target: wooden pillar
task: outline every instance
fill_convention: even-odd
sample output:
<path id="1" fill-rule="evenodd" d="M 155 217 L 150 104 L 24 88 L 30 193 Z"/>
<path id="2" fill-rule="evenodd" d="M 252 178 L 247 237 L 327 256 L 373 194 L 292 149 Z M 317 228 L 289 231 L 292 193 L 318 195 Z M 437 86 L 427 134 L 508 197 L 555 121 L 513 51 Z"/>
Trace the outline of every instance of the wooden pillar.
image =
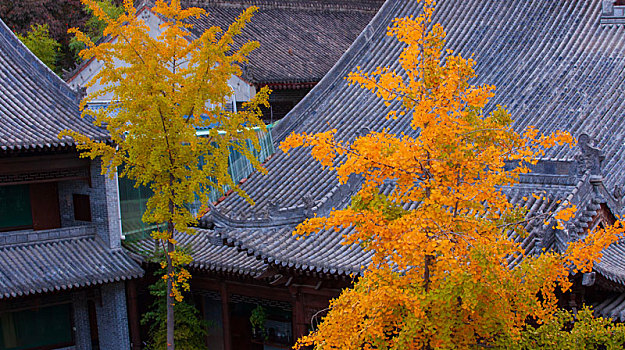
<path id="1" fill-rule="evenodd" d="M 128 314 L 128 318 L 130 333 L 132 350 L 141 350 L 140 324 L 137 302 L 137 289 L 135 280 L 129 280 L 127 283 Z"/>
<path id="2" fill-rule="evenodd" d="M 303 293 L 298 289 L 295 293 L 295 298 L 294 317 L 293 316 L 294 322 L 293 328 L 294 339 L 298 339 L 307 334 L 307 322 L 305 312 Z"/>
<path id="3" fill-rule="evenodd" d="M 224 282 L 221 282 L 220 287 L 220 294 L 222 306 L 222 316 L 223 332 L 224 346 L 224 350 L 232 350 L 232 343 L 230 327 L 230 317 L 229 302 L 228 304 L 229 298 L 228 291 Z"/>

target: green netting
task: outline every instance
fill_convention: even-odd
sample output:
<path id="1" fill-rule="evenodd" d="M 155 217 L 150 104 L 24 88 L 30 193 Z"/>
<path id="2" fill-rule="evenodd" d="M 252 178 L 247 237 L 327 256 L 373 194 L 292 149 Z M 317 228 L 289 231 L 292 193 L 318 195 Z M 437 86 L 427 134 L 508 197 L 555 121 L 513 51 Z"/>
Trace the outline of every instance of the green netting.
<path id="1" fill-rule="evenodd" d="M 32 226 L 32 217 L 30 200 L 29 185 L 17 185 L 15 186 L 0 186 L 0 230 L 13 227 Z"/>
<path id="2" fill-rule="evenodd" d="M 119 193 L 122 228 L 122 232 L 126 236 L 126 240 L 131 242 L 148 237 L 151 231 L 157 228 L 157 225 L 147 225 L 141 220 L 146 208 L 147 201 L 152 194 L 151 190 L 143 186 L 135 187 L 135 182 L 131 180 L 119 177 Z M 229 173 L 235 183 L 237 183 L 251 174 L 254 170 L 253 166 L 245 156 L 239 152 L 231 149 L 229 160 Z M 267 126 L 267 133 L 259 129 L 257 131 L 260 144 L 260 150 L 256 150 L 253 146 L 251 141 L 247 141 L 247 146 L 261 163 L 274 153 L 274 148 L 270 130 L 273 126 Z M 225 187 L 220 189 L 210 188 L 209 199 L 214 202 L 224 194 L 229 188 Z M 192 213 L 197 214 L 203 203 L 198 200 L 188 206 Z"/>
<path id="3" fill-rule="evenodd" d="M 120 177 L 118 178 L 119 188 L 119 195 L 122 229 L 123 234 L 127 236 L 127 238 L 136 240 L 140 239 L 147 238 L 152 230 L 156 229 L 156 225 L 147 225 L 142 220 L 143 213 L 145 213 L 147 201 L 152 194 L 151 188 L 143 186 L 135 187 L 135 181 Z"/>
<path id="4" fill-rule="evenodd" d="M 71 304 L 58 305 L 16 312 L 4 313 L 0 315 L 0 350 L 16 350 L 38 348 L 54 348 L 54 345 L 63 346 L 67 346 L 72 344 Z"/>

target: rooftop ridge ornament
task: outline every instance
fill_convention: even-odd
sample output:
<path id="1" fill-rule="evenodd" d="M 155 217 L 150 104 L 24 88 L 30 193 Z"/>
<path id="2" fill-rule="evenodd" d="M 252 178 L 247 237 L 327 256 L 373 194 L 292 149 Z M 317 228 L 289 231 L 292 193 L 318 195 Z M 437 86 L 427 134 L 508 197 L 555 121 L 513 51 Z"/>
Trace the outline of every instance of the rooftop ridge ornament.
<path id="1" fill-rule="evenodd" d="M 605 158 L 605 156 L 600 148 L 594 146 L 594 141 L 588 134 L 584 133 L 578 137 L 578 145 L 580 152 L 575 157 L 578 162 L 578 166 L 581 173 L 589 171 L 591 176 L 591 181 L 602 181 L 602 164 Z"/>
<path id="2" fill-rule="evenodd" d="M 304 10 L 328 10 L 370 12 L 376 12 L 383 0 L 188 0 L 186 4 L 199 7 L 210 5 L 218 5 L 234 7 L 241 6 L 247 6 L 254 5 L 263 8 L 292 8 Z"/>
<path id="3" fill-rule="evenodd" d="M 613 0 L 602 0 L 602 11 L 601 15 L 600 24 L 604 25 L 608 24 L 625 24 L 625 5 L 618 4 Z"/>

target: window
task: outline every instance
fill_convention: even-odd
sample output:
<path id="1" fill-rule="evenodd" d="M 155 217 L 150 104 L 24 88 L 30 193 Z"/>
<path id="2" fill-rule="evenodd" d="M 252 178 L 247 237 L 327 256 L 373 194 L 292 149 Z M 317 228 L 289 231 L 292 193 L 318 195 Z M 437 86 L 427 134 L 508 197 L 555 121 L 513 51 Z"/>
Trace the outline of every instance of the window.
<path id="1" fill-rule="evenodd" d="M 71 313 L 71 304 L 64 304 L 14 312 L 9 312 L 0 314 L 0 350 L 52 349 L 59 347 L 66 347 L 74 344 L 72 328 Z"/>
<path id="2" fill-rule="evenodd" d="M 27 185 L 19 185 L 15 186 L 0 186 L 0 231 L 4 231 L 27 228 L 31 228 L 33 224 L 31 209 L 29 186 Z"/>
<path id="3" fill-rule="evenodd" d="M 74 219 L 80 221 L 92 221 L 90 206 L 90 198 L 88 195 L 78 194 L 73 194 L 73 199 Z"/>
<path id="4" fill-rule="evenodd" d="M 8 231 L 32 228 L 35 230 L 42 230 L 60 228 L 60 214 L 57 184 L 54 182 L 45 182 L 25 185 L 0 186 L 0 231 Z"/>

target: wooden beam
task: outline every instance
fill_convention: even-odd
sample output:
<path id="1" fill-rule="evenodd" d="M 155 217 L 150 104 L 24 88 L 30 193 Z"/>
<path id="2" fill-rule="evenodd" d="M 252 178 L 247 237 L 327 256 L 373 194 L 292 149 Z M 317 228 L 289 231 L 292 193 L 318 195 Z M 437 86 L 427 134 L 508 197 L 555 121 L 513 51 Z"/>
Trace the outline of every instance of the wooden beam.
<path id="1" fill-rule="evenodd" d="M 195 275 L 191 283 L 192 285 L 192 289 L 202 289 L 207 290 L 220 291 L 222 284 L 226 283 L 229 294 L 236 294 L 244 296 L 253 297 L 264 299 L 283 301 L 288 302 L 292 302 L 292 297 L 286 288 L 282 287 L 271 287 L 258 285 L 249 283 L 245 283 L 228 281 L 220 282 L 213 279 Z"/>
<path id="2" fill-rule="evenodd" d="M 77 180 L 89 182 L 90 187 L 90 178 L 86 176 L 70 176 L 62 177 L 64 176 L 59 176 L 54 178 L 39 180 L 29 180 L 11 181 L 7 181 L 0 183 L 0 186 L 24 185 L 29 184 L 49 183 L 53 182 Z"/>
<path id="3" fill-rule="evenodd" d="M 79 158 L 79 153 L 70 153 L 70 154 L 27 157 L 22 157 L 0 158 L 0 174 L 15 174 L 33 172 L 38 172 L 59 170 L 71 168 L 89 168 L 90 160 L 86 158 Z"/>

